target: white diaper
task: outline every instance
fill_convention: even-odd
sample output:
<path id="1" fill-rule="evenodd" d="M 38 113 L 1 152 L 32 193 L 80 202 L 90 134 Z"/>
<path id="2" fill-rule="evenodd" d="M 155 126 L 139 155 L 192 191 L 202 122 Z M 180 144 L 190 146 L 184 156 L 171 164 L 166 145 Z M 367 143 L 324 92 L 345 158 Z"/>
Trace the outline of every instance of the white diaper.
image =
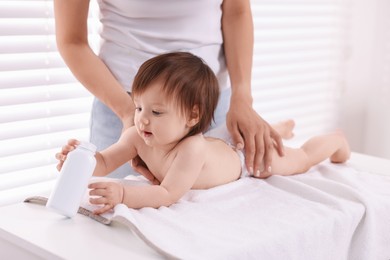
<path id="1" fill-rule="evenodd" d="M 241 161 L 241 173 L 240 178 L 248 177 L 252 177 L 251 176 L 249 172 L 246 167 L 245 162 L 245 156 L 243 151 L 241 150 L 235 149 L 235 150 L 237 153 Z"/>

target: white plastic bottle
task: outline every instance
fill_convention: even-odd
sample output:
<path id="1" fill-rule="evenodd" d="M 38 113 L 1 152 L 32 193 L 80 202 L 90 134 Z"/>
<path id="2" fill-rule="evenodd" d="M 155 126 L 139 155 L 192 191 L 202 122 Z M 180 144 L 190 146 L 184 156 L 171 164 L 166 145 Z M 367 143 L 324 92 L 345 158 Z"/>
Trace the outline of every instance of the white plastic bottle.
<path id="1" fill-rule="evenodd" d="M 60 172 L 59 176 L 53 190 L 50 195 L 46 207 L 52 209 L 57 212 L 70 218 L 74 216 L 77 212 L 84 195 L 87 189 L 89 181 L 92 175 L 96 165 L 95 153 L 96 151 L 96 146 L 90 143 L 85 142 L 81 142 L 74 151 L 69 152 Z"/>

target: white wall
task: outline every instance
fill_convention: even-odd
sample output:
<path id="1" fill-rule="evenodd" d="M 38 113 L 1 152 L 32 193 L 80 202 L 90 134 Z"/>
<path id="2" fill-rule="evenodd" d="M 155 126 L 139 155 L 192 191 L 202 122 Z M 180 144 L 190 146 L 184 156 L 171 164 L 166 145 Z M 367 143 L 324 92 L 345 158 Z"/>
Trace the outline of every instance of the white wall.
<path id="1" fill-rule="evenodd" d="M 350 3 L 351 12 L 350 29 L 349 31 L 348 60 L 346 68 L 346 78 L 345 87 L 341 100 L 341 119 L 340 126 L 344 129 L 354 151 L 365 153 L 390 159 L 390 139 L 389 135 L 390 131 L 390 84 L 389 80 L 390 72 L 390 38 L 389 34 L 390 24 L 390 2 L 385 0 L 355 0 Z"/>

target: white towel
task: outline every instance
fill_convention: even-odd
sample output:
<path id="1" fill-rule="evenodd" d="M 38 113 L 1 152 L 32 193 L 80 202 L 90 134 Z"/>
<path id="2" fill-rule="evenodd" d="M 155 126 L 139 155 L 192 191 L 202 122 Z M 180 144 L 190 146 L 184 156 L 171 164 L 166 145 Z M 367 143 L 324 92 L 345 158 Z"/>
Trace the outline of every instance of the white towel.
<path id="1" fill-rule="evenodd" d="M 186 259 L 341 259 L 390 259 L 390 176 L 382 176 L 358 171 L 347 165 L 336 165 L 324 162 L 304 174 L 286 177 L 273 176 L 265 180 L 250 178 L 244 178 L 232 183 L 207 190 L 191 190 L 176 204 L 158 209 L 144 208 L 139 210 L 129 209 L 124 204 L 116 205 L 114 213 L 105 213 L 105 217 L 126 224 L 146 242 L 167 257 Z M 83 206 L 92 207 L 85 202 Z"/>

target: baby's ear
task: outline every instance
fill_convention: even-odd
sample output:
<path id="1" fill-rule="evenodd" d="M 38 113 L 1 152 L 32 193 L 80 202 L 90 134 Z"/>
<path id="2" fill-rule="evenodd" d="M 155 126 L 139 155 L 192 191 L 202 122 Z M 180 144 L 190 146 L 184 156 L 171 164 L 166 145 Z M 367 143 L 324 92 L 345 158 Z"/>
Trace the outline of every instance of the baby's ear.
<path id="1" fill-rule="evenodd" d="M 196 125 L 199 121 L 199 109 L 198 105 L 195 105 L 192 110 L 190 116 L 190 117 L 187 122 L 187 126 L 190 127 L 192 127 Z"/>

